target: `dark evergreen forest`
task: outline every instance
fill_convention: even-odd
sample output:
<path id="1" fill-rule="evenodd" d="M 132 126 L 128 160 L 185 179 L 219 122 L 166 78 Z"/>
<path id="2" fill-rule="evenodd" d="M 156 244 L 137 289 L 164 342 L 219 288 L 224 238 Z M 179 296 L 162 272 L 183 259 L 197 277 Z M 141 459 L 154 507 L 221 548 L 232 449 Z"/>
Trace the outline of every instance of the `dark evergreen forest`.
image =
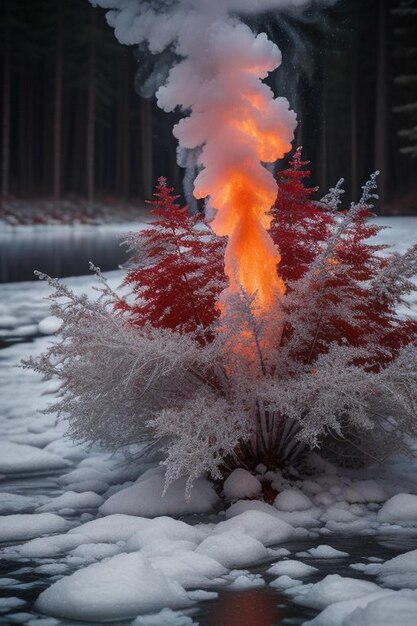
<path id="1" fill-rule="evenodd" d="M 3 204 L 13 197 L 32 203 L 46 198 L 58 204 L 64 199 L 82 200 L 86 204 L 123 202 L 138 203 L 150 197 L 156 177 L 163 175 L 181 189 L 182 171 L 176 164 L 176 143 L 170 130 L 176 117 L 157 110 L 153 93 L 143 87 L 154 62 L 143 52 L 119 44 L 107 24 L 102 10 L 92 8 L 87 0 L 2 0 L 1 96 L 1 194 Z M 381 170 L 379 212 L 387 214 L 417 214 L 417 0 L 342 0 L 324 10 L 315 4 L 300 17 L 270 13 L 256 19 L 251 26 L 264 31 L 283 49 L 283 66 L 268 79 L 275 92 L 288 97 L 300 120 L 296 140 L 312 163 L 313 182 L 325 190 L 343 176 L 346 180 L 348 199 L 356 198 L 362 185 L 373 170 Z"/>

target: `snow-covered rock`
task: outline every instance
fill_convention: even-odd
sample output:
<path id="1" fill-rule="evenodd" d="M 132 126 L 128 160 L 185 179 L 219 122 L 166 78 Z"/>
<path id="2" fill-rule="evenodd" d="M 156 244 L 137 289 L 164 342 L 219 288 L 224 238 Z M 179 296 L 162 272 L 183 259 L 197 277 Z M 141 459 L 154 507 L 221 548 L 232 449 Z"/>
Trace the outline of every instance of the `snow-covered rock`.
<path id="1" fill-rule="evenodd" d="M 195 624 L 191 618 L 185 615 L 170 609 L 163 609 L 163 610 L 155 614 L 137 617 L 132 623 L 131 626 L 192 626 Z"/>
<path id="2" fill-rule="evenodd" d="M 269 574 L 280 576 L 286 575 L 292 578 L 303 578 L 315 573 L 319 571 L 314 567 L 295 560 L 289 559 L 287 560 L 283 560 L 273 565 L 267 570 Z"/>
<path id="3" fill-rule="evenodd" d="M 7 515 L 13 513 L 25 513 L 29 511 L 33 511 L 39 504 L 39 499 L 35 497 L 21 495 L 4 492 L 0 494 L 0 515 Z"/>
<path id="4" fill-rule="evenodd" d="M 260 588 L 265 586 L 266 584 L 265 580 L 258 574 L 249 574 L 247 575 L 240 575 L 229 585 L 229 589 L 232 589 L 236 591 L 240 591 L 248 589 Z"/>
<path id="5" fill-rule="evenodd" d="M 417 526 L 417 495 L 401 493 L 394 496 L 387 501 L 378 512 L 377 517 L 378 522 L 385 523 L 412 525 Z"/>
<path id="6" fill-rule="evenodd" d="M 283 575 L 271 581 L 270 586 L 282 591 L 296 587 L 300 586 L 300 581 L 293 579 L 287 575 Z"/>
<path id="7" fill-rule="evenodd" d="M 64 531 L 71 527 L 70 523 L 57 515 L 50 513 L 42 513 L 38 514 L 21 514 L 9 515 L 0 517 L 0 542 L 13 541 L 18 541 L 28 539 L 32 537 L 38 537 L 44 534 Z"/>
<path id="8" fill-rule="evenodd" d="M 327 576 L 322 580 L 312 586 L 305 594 L 294 597 L 294 601 L 305 606 L 318 609 L 323 609 L 331 604 L 342 601 L 369 595 L 380 590 L 378 585 L 369 581 L 355 579 L 341 576 L 337 574 Z"/>
<path id="9" fill-rule="evenodd" d="M 38 330 L 40 334 L 47 335 L 51 335 L 57 333 L 60 329 L 62 325 L 62 320 L 55 316 L 47 316 L 38 323 Z"/>
<path id="10" fill-rule="evenodd" d="M 392 594 L 392 590 L 381 590 L 376 592 L 371 593 L 341 601 L 336 601 L 330 604 L 316 617 L 313 620 L 304 622 L 302 626 L 345 626 L 345 621 L 356 609 L 365 607 L 372 602 L 379 599 L 387 597 L 391 598 Z M 379 622 L 375 624 L 371 622 L 366 626 L 379 626 Z"/>
<path id="11" fill-rule="evenodd" d="M 35 606 L 37 610 L 48 615 L 86 621 L 106 621 L 134 617 L 139 614 L 151 612 L 166 608 L 180 608 L 190 604 L 190 600 L 182 587 L 154 568 L 148 560 L 143 558 L 139 553 L 117 555 L 102 563 L 93 564 L 59 580 L 40 594 Z"/>
<path id="12" fill-rule="evenodd" d="M 395 589 L 407 588 L 410 589 L 417 589 L 417 550 L 412 550 L 388 560 L 384 563 L 376 566 L 378 573 L 378 579 L 387 587 Z"/>
<path id="13" fill-rule="evenodd" d="M 13 473 L 40 472 L 60 469 L 70 466 L 67 461 L 52 453 L 29 445 L 19 444 L 8 441 L 0 441 L 0 473 L 7 474 Z"/>
<path id="14" fill-rule="evenodd" d="M 213 535 L 216 535 L 228 532 L 236 532 L 248 535 L 262 543 L 264 546 L 268 546 L 281 543 L 294 537 L 294 528 L 285 522 L 277 518 L 262 511 L 249 510 L 216 525 L 213 531 Z"/>
<path id="15" fill-rule="evenodd" d="M 373 625 L 382 626 L 392 626 L 396 624 L 403 626 L 415 626 L 417 622 L 417 595 L 411 592 L 403 591 L 381 598 L 369 602 L 366 606 L 357 608 L 344 619 L 343 626 L 369 626 Z"/>
<path id="16" fill-rule="evenodd" d="M 324 544 L 310 549 L 304 552 L 297 553 L 297 556 L 307 557 L 311 557 L 319 559 L 330 559 L 350 557 L 348 553 L 338 550 L 330 546 Z"/>
<path id="17" fill-rule="evenodd" d="M 382 485 L 374 480 L 363 480 L 355 482 L 344 490 L 344 497 L 348 503 L 368 503 L 373 502 L 377 503 L 384 502 L 388 496 L 387 492 Z"/>
<path id="18" fill-rule="evenodd" d="M 230 500 L 235 500 L 257 496 L 262 490 L 262 485 L 259 480 L 248 471 L 240 468 L 234 470 L 225 481 L 223 489 L 225 497 Z"/>
<path id="19" fill-rule="evenodd" d="M 177 516 L 187 514 L 203 513 L 212 510 L 219 500 L 218 496 L 208 481 L 202 478 L 195 480 L 190 498 L 186 499 L 185 494 L 186 480 L 180 479 L 170 484 L 165 494 L 163 495 L 165 483 L 164 475 L 159 471 L 153 472 L 144 479 L 143 477 L 131 486 L 116 493 L 107 500 L 100 508 L 100 512 L 105 515 L 120 513 L 145 517 L 153 517 L 166 515 Z"/>
<path id="20" fill-rule="evenodd" d="M 279 493 L 276 497 L 274 502 L 274 506 L 279 510 L 288 512 L 301 511 L 311 508 L 314 506 L 311 500 L 305 495 L 301 491 L 294 489 L 285 489 Z"/>
<path id="21" fill-rule="evenodd" d="M 45 504 L 38 509 L 39 512 L 58 511 L 62 509 L 80 509 L 95 508 L 101 505 L 104 501 L 102 497 L 93 492 L 75 493 L 77 492 L 68 491 Z"/>
<path id="22" fill-rule="evenodd" d="M 210 536 L 203 541 L 196 550 L 196 553 L 206 555 L 217 561 L 227 568 L 232 568 L 248 566 L 266 560 L 271 554 L 264 545 L 256 539 L 242 532 L 237 529 Z"/>

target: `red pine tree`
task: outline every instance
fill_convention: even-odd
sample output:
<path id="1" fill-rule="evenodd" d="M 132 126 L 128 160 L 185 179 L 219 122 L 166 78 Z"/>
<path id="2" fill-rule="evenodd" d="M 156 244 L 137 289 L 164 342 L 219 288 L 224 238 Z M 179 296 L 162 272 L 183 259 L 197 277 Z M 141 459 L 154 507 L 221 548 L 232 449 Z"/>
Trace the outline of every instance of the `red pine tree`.
<path id="1" fill-rule="evenodd" d="M 156 218 L 148 228 L 130 236 L 128 242 L 135 255 L 132 259 L 132 266 L 125 277 L 124 284 L 131 287 L 135 302 L 131 306 L 125 302 L 117 307 L 127 310 L 129 319 L 133 324 L 141 326 L 149 322 L 156 327 L 175 329 L 182 332 L 193 332 L 210 327 L 219 314 L 216 304 L 218 295 L 224 287 L 223 258 L 224 241 L 217 238 L 202 220 L 189 215 L 186 207 L 182 208 L 176 202 L 179 196 L 173 195 L 173 188 L 168 187 L 165 177 L 160 177 L 158 182 L 153 200 L 149 202 L 153 208 L 151 212 Z M 209 333 L 205 332 L 205 338 L 209 339 Z"/>
<path id="2" fill-rule="evenodd" d="M 311 171 L 303 169 L 310 161 L 302 161 L 302 147 L 299 147 L 290 161 L 290 167 L 278 174 L 278 193 L 276 201 L 271 211 L 273 217 L 270 230 L 270 235 L 280 251 L 282 257 L 279 267 L 280 274 L 286 283 L 298 279 L 303 276 L 312 262 L 321 251 L 322 244 L 329 235 L 330 229 L 334 222 L 334 216 L 321 205 L 310 198 L 317 191 L 316 187 L 306 187 L 303 181 L 311 178 Z"/>

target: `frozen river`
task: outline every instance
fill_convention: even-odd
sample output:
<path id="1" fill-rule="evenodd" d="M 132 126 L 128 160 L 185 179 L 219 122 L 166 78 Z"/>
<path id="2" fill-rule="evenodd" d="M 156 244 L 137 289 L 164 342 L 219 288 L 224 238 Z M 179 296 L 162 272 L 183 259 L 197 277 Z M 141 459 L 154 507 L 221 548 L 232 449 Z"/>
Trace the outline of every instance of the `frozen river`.
<path id="1" fill-rule="evenodd" d="M 388 601 L 399 613 L 402 626 L 417 626 L 417 553 L 403 566 L 389 566 L 393 557 L 417 549 L 417 513 L 407 521 L 381 523 L 380 507 L 398 491 L 411 496 L 417 493 L 416 461 L 400 459 L 365 476 L 354 472 L 341 474 L 324 471 L 318 478 L 290 483 L 287 488 L 302 489 L 312 503 L 297 511 L 279 512 L 267 508 L 230 512 L 215 496 L 198 502 L 201 512 L 189 511 L 180 527 L 174 510 L 180 501 L 172 496 L 159 508 L 159 469 L 149 460 L 122 465 L 121 458 L 97 449 L 75 444 L 65 437 L 65 425 L 54 416 L 40 414 L 58 391 L 55 383 L 42 380 L 34 372 L 15 368 L 23 358 L 42 352 L 52 339 L 53 320 L 48 320 L 48 284 L 32 281 L 0 285 L 0 428 L 0 624 L 26 624 L 30 626 L 64 626 L 99 623 L 132 624 L 139 626 L 276 626 L 283 624 L 301 624 L 313 619 L 316 626 L 396 626 L 383 602 Z M 417 219 L 395 218 L 389 221 L 395 228 L 380 235 L 381 240 L 394 243 L 400 252 L 416 238 Z M 81 276 L 65 280 L 75 290 L 92 292 L 92 277 Z M 33 605 L 41 592 L 49 588 L 59 590 L 48 598 L 43 614 Z M 145 510 L 145 504 L 154 505 L 157 516 L 165 515 L 161 531 Z M 219 530 L 222 524 L 234 523 L 240 535 L 237 541 Z M 137 494 L 110 506 L 113 497 L 134 487 Z M 121 271 L 108 273 L 113 287 L 121 282 Z M 365 614 L 365 597 L 374 599 L 375 609 Z M 153 575 L 160 588 L 145 586 Z M 217 538 L 227 536 L 231 542 L 216 544 Z M 71 578 L 84 570 L 87 579 Z M 194 572 L 195 584 L 190 583 L 190 571 Z M 99 264 L 91 249 L 91 260 Z M 62 579 L 66 586 L 54 587 Z M 250 514 L 257 523 L 249 524 Z M 313 551 L 318 545 L 328 548 Z"/>

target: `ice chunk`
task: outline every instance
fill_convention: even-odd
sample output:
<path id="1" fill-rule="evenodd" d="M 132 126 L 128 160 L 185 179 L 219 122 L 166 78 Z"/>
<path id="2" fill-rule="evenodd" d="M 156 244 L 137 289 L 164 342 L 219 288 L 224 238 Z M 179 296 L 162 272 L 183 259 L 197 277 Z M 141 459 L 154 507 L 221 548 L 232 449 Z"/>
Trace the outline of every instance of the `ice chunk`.
<path id="1" fill-rule="evenodd" d="M 222 582 L 217 579 L 212 580 L 212 576 L 221 576 L 228 571 L 216 561 L 202 554 L 197 554 L 193 552 L 184 552 L 178 551 L 173 556 L 165 557 L 155 557 L 150 560 L 154 568 L 161 572 L 170 579 L 174 580 L 187 589 L 195 589 L 201 587 L 207 587 Z"/>
<path id="2" fill-rule="evenodd" d="M 343 622 L 343 626 L 370 626 L 374 624 L 380 626 L 392 626 L 397 623 L 403 626 L 415 626 L 417 622 L 417 597 L 415 593 L 403 591 L 374 600 L 363 607 L 356 608 Z"/>
<path id="3" fill-rule="evenodd" d="M 86 544 L 81 544 L 71 551 L 71 555 L 74 557 L 78 557 L 87 562 L 91 562 L 116 555 L 121 552 L 121 548 L 117 545 L 108 543 L 88 543 Z"/>
<path id="4" fill-rule="evenodd" d="M 7 474 L 11 473 L 34 472 L 41 472 L 59 469 L 69 466 L 69 462 L 50 452 L 32 446 L 6 441 L 0 442 L 0 473 Z"/>
<path id="5" fill-rule="evenodd" d="M 303 563 L 299 561 L 289 559 L 281 561 L 271 566 L 267 571 L 270 574 L 281 576 L 286 575 L 292 578 L 302 578 L 313 574 L 318 571 L 317 568 L 311 566 Z"/>
<path id="6" fill-rule="evenodd" d="M 417 589 L 417 550 L 413 550 L 393 558 L 380 565 L 373 565 L 380 570 L 378 573 L 379 579 L 384 585 L 395 589 L 408 588 L 413 589 Z"/>
<path id="7" fill-rule="evenodd" d="M 237 567 L 243 567 L 266 560 L 269 556 L 269 552 L 261 542 L 237 529 L 232 529 L 227 532 L 210 536 L 201 543 L 196 550 L 196 553 L 203 554 L 212 558 L 228 568 Z"/>
<path id="8" fill-rule="evenodd" d="M 248 471 L 242 468 L 238 468 L 232 472 L 226 480 L 223 487 L 225 496 L 230 500 L 236 500 L 244 498 L 250 498 L 259 494 L 262 490 L 262 486 L 259 480 Z"/>
<path id="9" fill-rule="evenodd" d="M 387 501 L 378 512 L 377 517 L 378 522 L 384 523 L 385 522 L 396 524 L 413 525 L 417 526 L 417 496 L 415 495 L 402 493 L 394 496 Z"/>
<path id="10" fill-rule="evenodd" d="M 378 585 L 369 581 L 355 579 L 347 577 L 343 577 L 337 574 L 327 576 L 322 580 L 311 587 L 306 594 L 294 597 L 294 601 L 306 606 L 318 609 L 322 609 L 331 604 L 371 594 L 380 590 Z"/>
<path id="11" fill-rule="evenodd" d="M 40 536 L 48 533 L 61 532 L 67 530 L 73 525 L 57 515 L 50 513 L 41 513 L 39 514 L 20 514 L 4 516 L 0 516 L 0 541 L 18 541 Z"/>
<path id="12" fill-rule="evenodd" d="M 191 604 L 184 589 L 177 583 L 170 580 L 153 568 L 150 562 L 138 553 L 117 555 L 104 562 L 91 565 L 61 579 L 40 594 L 35 606 L 37 610 L 48 615 L 78 620 L 105 621 L 132 617 L 164 608 L 180 608 Z"/>
<path id="13" fill-rule="evenodd" d="M 313 507 L 313 504 L 309 498 L 300 491 L 295 489 L 285 489 L 278 494 L 274 502 L 274 506 L 279 510 L 288 512 L 301 511 L 308 509 Z"/>
<path id="14" fill-rule="evenodd" d="M 147 479 L 138 481 L 131 486 L 118 492 L 109 498 L 100 508 L 100 512 L 106 515 L 116 513 L 121 513 L 146 517 L 154 517 L 166 515 L 175 516 L 187 514 L 203 513 L 211 510 L 219 501 L 217 494 L 206 479 L 201 478 L 194 481 L 190 499 L 186 501 L 185 494 L 186 479 L 180 479 L 170 484 L 164 496 L 163 495 L 165 480 L 163 474 L 154 472 Z"/>
<path id="15" fill-rule="evenodd" d="M 68 491 L 63 494 L 53 499 L 38 509 L 39 512 L 55 511 L 66 508 L 77 509 L 95 508 L 100 506 L 104 501 L 102 497 L 93 492 L 87 492 L 79 493 L 71 491 Z"/>
<path id="16" fill-rule="evenodd" d="M 274 516 L 268 514 L 261 511 L 249 510 L 218 524 L 213 531 L 213 535 L 234 531 L 246 534 L 256 539 L 265 546 L 277 544 L 286 541 L 294 536 L 294 528 L 285 522 Z"/>

